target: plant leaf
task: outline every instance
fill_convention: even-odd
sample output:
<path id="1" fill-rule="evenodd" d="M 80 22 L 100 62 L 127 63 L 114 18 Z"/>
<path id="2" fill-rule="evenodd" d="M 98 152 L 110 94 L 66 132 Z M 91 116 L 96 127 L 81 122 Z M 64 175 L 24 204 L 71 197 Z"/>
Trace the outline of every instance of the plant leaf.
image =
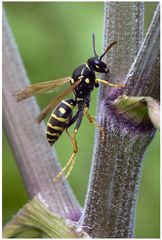
<path id="1" fill-rule="evenodd" d="M 150 97 L 145 97 L 141 96 L 141 97 L 136 96 L 138 97 L 122 95 L 116 99 L 112 103 L 115 107 L 117 110 L 117 112 L 125 118 L 131 120 L 135 121 L 135 122 L 147 124 L 149 120 L 150 121 L 151 121 L 155 128 L 160 129 L 160 106 L 158 102 L 152 98 Z"/>
<path id="2" fill-rule="evenodd" d="M 78 226 L 69 220 L 64 219 L 58 215 L 52 213 L 49 209 L 41 195 L 42 194 L 38 194 L 28 203 L 12 218 L 10 222 L 6 224 L 3 229 L 3 238 L 84 238 L 84 237 L 88 238 L 88 235 Z"/>

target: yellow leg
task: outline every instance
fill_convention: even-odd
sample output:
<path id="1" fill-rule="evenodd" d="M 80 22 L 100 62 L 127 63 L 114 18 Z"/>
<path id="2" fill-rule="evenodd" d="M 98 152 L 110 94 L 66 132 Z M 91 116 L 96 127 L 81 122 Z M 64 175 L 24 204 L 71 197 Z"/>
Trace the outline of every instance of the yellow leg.
<path id="1" fill-rule="evenodd" d="M 68 135 L 71 140 L 71 136 L 67 128 L 66 127 L 66 132 Z"/>
<path id="2" fill-rule="evenodd" d="M 69 176 L 74 166 L 75 162 L 75 158 L 78 151 L 78 148 L 76 138 L 76 132 L 74 132 L 72 136 L 70 135 L 68 131 L 67 132 L 71 140 L 71 142 L 73 146 L 73 152 L 69 160 L 62 170 L 52 179 L 52 183 L 53 181 L 54 183 L 58 180 L 65 174 L 66 170 L 68 170 L 65 176 L 65 179 Z"/>
<path id="3" fill-rule="evenodd" d="M 98 79 L 94 80 L 98 83 L 100 82 L 112 87 L 119 88 L 125 87 L 125 85 L 123 84 L 113 84 L 108 82 L 108 81 L 100 79 Z"/>
<path id="4" fill-rule="evenodd" d="M 62 168 L 62 170 L 52 179 L 52 183 L 53 181 L 55 183 L 58 179 L 59 181 L 60 177 L 62 177 L 65 173 L 65 172 L 68 168 L 69 166 L 72 171 L 71 167 L 70 167 L 75 159 L 75 155 L 76 155 L 74 152 L 65 166 L 66 167 Z M 69 175 L 71 173 L 67 174 Z M 69 172 L 69 170 L 67 171 Z"/>
<path id="5" fill-rule="evenodd" d="M 71 136 L 69 132 L 68 133 L 68 129 L 66 129 L 66 131 L 68 135 L 73 146 L 73 152 L 76 153 L 78 152 L 78 148 L 76 139 L 76 135 L 77 131 L 74 131 L 73 135 Z"/>
<path id="6" fill-rule="evenodd" d="M 76 153 L 73 153 L 71 157 L 71 164 L 68 170 L 68 171 L 65 176 L 65 179 L 67 179 L 71 172 L 74 166 L 76 158 L 74 157 L 76 157 Z"/>
<path id="7" fill-rule="evenodd" d="M 96 123 L 95 118 L 90 115 L 88 111 L 88 110 L 87 106 L 85 109 L 84 107 L 84 114 L 87 118 L 89 122 L 99 129 L 101 133 L 102 139 L 104 139 L 104 130 L 100 125 Z"/>

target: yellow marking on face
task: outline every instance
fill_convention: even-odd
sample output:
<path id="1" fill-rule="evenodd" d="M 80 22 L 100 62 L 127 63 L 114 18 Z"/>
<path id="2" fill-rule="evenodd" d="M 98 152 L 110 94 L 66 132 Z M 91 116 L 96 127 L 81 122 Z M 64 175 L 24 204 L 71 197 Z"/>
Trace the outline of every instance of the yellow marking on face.
<path id="1" fill-rule="evenodd" d="M 47 127 L 48 126 L 53 129 L 58 130 L 64 130 L 64 128 L 62 127 L 57 126 L 53 126 L 51 123 L 47 123 Z"/>
<path id="2" fill-rule="evenodd" d="M 75 106 L 71 105 L 67 102 L 63 100 L 62 103 L 63 103 L 71 109 L 75 108 L 73 107 Z"/>
<path id="3" fill-rule="evenodd" d="M 64 108 L 60 107 L 59 110 L 63 115 L 66 111 Z"/>
<path id="4" fill-rule="evenodd" d="M 100 67 L 97 65 L 94 66 L 99 69 Z"/>
<path id="5" fill-rule="evenodd" d="M 74 84 L 74 79 L 72 79 L 70 80 L 71 84 Z"/>
<path id="6" fill-rule="evenodd" d="M 46 131 L 46 135 L 47 134 L 51 136 L 59 136 L 59 133 L 52 133 L 48 131 Z"/>
<path id="7" fill-rule="evenodd" d="M 69 119 L 67 118 L 58 117 L 56 114 L 53 113 L 52 112 L 51 117 L 61 122 L 65 122 Z"/>
<path id="8" fill-rule="evenodd" d="M 85 81 L 88 85 L 90 82 L 91 81 L 87 78 L 86 77 Z"/>

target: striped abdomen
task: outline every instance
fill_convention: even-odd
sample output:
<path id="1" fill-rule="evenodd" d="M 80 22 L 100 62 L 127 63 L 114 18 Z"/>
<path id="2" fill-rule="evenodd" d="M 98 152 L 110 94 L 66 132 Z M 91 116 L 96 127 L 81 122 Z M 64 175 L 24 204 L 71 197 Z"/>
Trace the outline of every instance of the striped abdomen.
<path id="1" fill-rule="evenodd" d="M 47 125 L 47 129 L 46 133 L 47 139 L 50 145 L 52 146 L 56 141 L 65 129 L 67 126 L 72 117 L 72 110 L 76 104 L 76 102 L 72 99 L 68 99 L 60 102 L 56 107 L 52 113 L 48 121 Z"/>

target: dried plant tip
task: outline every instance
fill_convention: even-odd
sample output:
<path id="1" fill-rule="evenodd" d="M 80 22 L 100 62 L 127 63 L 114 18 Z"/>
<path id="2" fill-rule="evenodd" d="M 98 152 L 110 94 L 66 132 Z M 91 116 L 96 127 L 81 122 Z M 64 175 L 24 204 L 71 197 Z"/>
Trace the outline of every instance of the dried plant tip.
<path id="1" fill-rule="evenodd" d="M 125 119 L 135 122 L 139 124 L 141 123 L 143 124 L 147 124 L 151 121 L 155 128 L 160 128 L 160 107 L 158 103 L 153 98 L 149 97 L 142 97 L 144 96 L 139 97 L 135 97 L 123 95 L 122 95 L 115 100 L 112 103 L 117 111 L 119 115 L 120 115 Z"/>
<path id="2" fill-rule="evenodd" d="M 159 102 L 150 97 L 145 97 L 145 99 L 147 102 L 147 104 L 149 116 L 151 120 L 151 121 L 155 128 L 160 130 L 160 107 Z"/>

